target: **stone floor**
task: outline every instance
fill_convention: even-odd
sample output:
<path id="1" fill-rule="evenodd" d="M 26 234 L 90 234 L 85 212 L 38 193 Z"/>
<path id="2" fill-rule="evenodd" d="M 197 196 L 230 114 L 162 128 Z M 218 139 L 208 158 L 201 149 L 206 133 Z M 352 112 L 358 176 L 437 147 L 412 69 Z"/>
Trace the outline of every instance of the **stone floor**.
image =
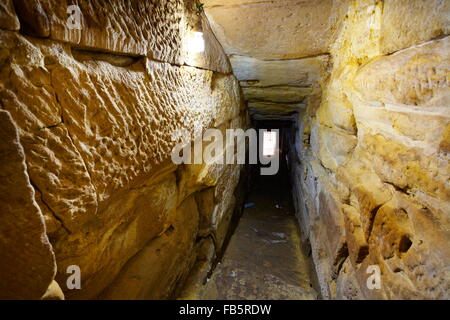
<path id="1" fill-rule="evenodd" d="M 207 284 L 201 288 L 201 292 L 196 296 L 203 299 L 316 299 L 317 295 L 311 284 L 309 273 L 309 261 L 300 248 L 300 236 L 296 219 L 293 214 L 294 210 L 287 175 L 281 174 L 274 177 L 264 176 L 255 177 L 247 204 L 254 203 L 254 207 L 246 208 L 221 262 L 217 266 Z"/>

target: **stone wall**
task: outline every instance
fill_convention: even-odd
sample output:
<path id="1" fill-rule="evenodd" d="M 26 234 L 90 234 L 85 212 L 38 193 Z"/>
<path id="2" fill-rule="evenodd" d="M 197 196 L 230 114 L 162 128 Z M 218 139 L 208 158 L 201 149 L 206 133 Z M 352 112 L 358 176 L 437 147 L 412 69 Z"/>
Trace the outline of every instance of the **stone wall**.
<path id="1" fill-rule="evenodd" d="M 242 166 L 174 165 L 170 158 L 171 149 L 178 141 L 172 138 L 177 129 L 187 129 L 194 139 L 207 128 L 247 128 L 247 117 L 238 82 L 232 74 L 229 61 L 210 29 L 205 16 L 196 10 L 194 1 L 88 0 L 84 1 L 8 0 L 0 3 L 0 130 L 1 138 L 0 163 L 2 167 L 0 247 L 0 294 L 2 298 L 41 298 L 52 283 L 46 296 L 54 296 L 60 286 L 67 298 L 166 298 L 175 294 L 195 263 L 213 263 L 215 252 L 220 250 L 237 201 L 235 191 L 241 178 Z M 190 53 L 188 43 L 191 31 L 201 24 L 206 44 L 204 53 Z M 77 4 L 82 12 L 81 31 L 67 28 L 67 6 Z M 75 264 L 81 268 L 81 290 L 68 290 L 66 268 Z"/>
<path id="2" fill-rule="evenodd" d="M 450 217 L 450 167 L 449 163 L 450 101 L 450 43 L 449 30 L 450 2 L 443 0 L 387 0 L 383 1 L 359 0 L 349 2 L 349 7 L 336 41 L 331 48 L 331 75 L 322 83 L 323 93 L 321 104 L 309 104 L 304 115 L 299 118 L 296 151 L 292 156 L 294 163 L 293 180 L 298 217 L 306 239 L 310 244 L 323 298 L 355 299 L 450 299 Z M 379 266 L 381 273 L 381 288 L 370 290 L 367 285 L 371 265 Z"/>

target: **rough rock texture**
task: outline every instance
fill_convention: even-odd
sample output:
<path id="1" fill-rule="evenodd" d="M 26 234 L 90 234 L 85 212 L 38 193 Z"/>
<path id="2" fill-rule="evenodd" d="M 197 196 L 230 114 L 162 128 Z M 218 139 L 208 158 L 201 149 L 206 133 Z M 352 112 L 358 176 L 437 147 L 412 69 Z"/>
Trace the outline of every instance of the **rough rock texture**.
<path id="1" fill-rule="evenodd" d="M 19 20 L 16 15 L 13 4 L 12 0 L 5 0 L 0 3 L 0 28 L 3 29 L 14 31 L 19 30 L 20 26 Z"/>
<path id="2" fill-rule="evenodd" d="M 323 83 L 323 95 L 320 106 L 309 104 L 303 117 L 298 118 L 297 127 L 299 132 L 292 160 L 295 164 L 292 180 L 296 190 L 295 200 L 300 223 L 307 232 L 304 240 L 310 242 L 322 296 L 326 298 L 351 299 L 449 299 L 450 285 L 449 275 L 450 253 L 448 244 L 450 240 L 449 226 L 450 198 L 449 182 L 450 172 L 448 147 L 450 118 L 449 37 L 433 38 L 448 34 L 448 1 L 366 1 L 352 1 L 337 40 L 331 50 L 332 71 L 328 81 Z M 368 266 L 379 266 L 381 273 L 381 288 L 371 290 L 367 284 L 369 277 Z M 384 54 L 403 49 L 391 55 Z"/>
<path id="3" fill-rule="evenodd" d="M 205 1 L 205 13 L 197 9 L 194 0 L 111 0 L 107 1 L 3 0 L 0 5 L 0 205 L 0 298 L 60 299 L 93 298 L 159 299 L 177 296 L 183 290 L 204 282 L 221 251 L 242 202 L 245 173 L 243 166 L 214 164 L 174 165 L 169 153 L 180 140 L 198 141 L 204 129 L 248 128 L 245 99 L 254 120 L 288 120 L 294 122 L 297 131 L 295 147 L 289 150 L 294 202 L 304 242 L 310 245 L 321 296 L 327 299 L 450 299 L 450 192 L 449 188 L 450 116 L 450 43 L 449 0 L 257 0 Z M 68 290 L 66 269 L 74 264 L 81 268 L 81 290 Z M 80 29 L 69 29 L 67 6 L 74 3 L 81 9 Z M 206 51 L 196 53 L 191 46 L 193 33 L 202 30 Z M 375 266 L 381 271 L 379 290 L 368 286 L 369 268 Z M 231 57 L 235 78 L 227 54 Z"/>
<path id="4" fill-rule="evenodd" d="M 211 32 L 208 21 L 204 15 L 198 15 L 195 10 L 195 0 L 156 0 L 146 1 L 132 0 L 120 1 L 116 0 L 106 1 L 98 0 L 78 1 L 34 0 L 30 1 L 18 0 L 13 0 L 17 13 L 23 24 L 23 31 L 27 34 L 67 42 L 76 46 L 96 51 L 104 51 L 118 54 L 136 56 L 147 56 L 152 59 L 179 65 L 187 64 L 228 74 L 231 70 L 229 62 L 225 57 L 222 48 Z M 201 24 L 200 31 L 204 31 L 205 47 L 205 53 L 194 53 L 190 52 L 189 44 L 191 33 L 197 24 Z M 72 21 L 67 11 L 69 5 L 77 4 L 80 10 L 80 25 L 81 29 L 68 27 Z"/>
<path id="5" fill-rule="evenodd" d="M 12 115 L 11 129 L 18 131 L 20 142 L 6 139 L 6 131 L 1 134 L 7 148 L 24 151 L 1 163 L 23 169 L 4 172 L 8 182 L 23 179 L 21 196 L 29 203 L 28 215 L 44 216 L 48 234 L 55 253 L 58 270 L 55 279 L 67 298 L 165 298 L 172 295 L 183 281 L 200 254 L 197 240 L 203 237 L 202 229 L 219 238 L 234 208 L 233 193 L 240 179 L 241 166 L 218 165 L 214 168 L 204 165 L 201 170 L 207 177 L 181 179 L 185 172 L 196 171 L 189 165 L 175 166 L 169 158 L 173 147 L 183 138 L 197 139 L 206 128 L 247 127 L 247 119 L 237 79 L 231 74 L 229 61 L 210 31 L 204 17 L 194 11 L 192 1 L 83 1 L 79 3 L 83 16 L 82 30 L 70 30 L 66 28 L 67 7 L 58 1 L 13 1 L 21 26 L 20 33 L 0 29 L 0 102 L 2 113 Z M 28 288 L 29 273 L 25 271 L 16 280 L 24 283 L 22 288 L 9 292 L 12 298 L 21 298 L 24 290 L 29 297 L 55 298 L 59 296 L 54 282 L 45 296 L 55 271 L 51 249 L 42 226 L 35 222 L 29 235 L 33 240 L 24 240 L 32 251 L 22 263 L 37 269 L 41 279 L 31 283 L 37 288 Z M 203 23 L 205 34 L 205 53 L 191 55 L 186 50 L 191 25 L 199 22 Z M 201 224 L 192 199 L 196 199 L 208 188 L 216 190 L 211 207 L 203 207 Z M 81 272 L 81 290 L 69 290 L 66 284 L 69 274 L 65 272 L 70 265 L 79 265 Z M 25 204 L 13 201 L 8 188 L 2 191 L 2 205 L 9 203 L 9 210 L 23 211 Z M 137 288 L 133 279 L 139 271 L 143 272 Z M 187 136 L 177 135 L 177 129 L 187 129 Z M 213 224 L 207 221 L 213 216 L 217 219 Z M 2 248 L 0 252 L 3 260 L 6 250 Z M 18 177 L 25 169 L 28 175 Z M 2 230 L 1 237 L 9 234 Z M 207 180 L 208 174 L 216 178 Z"/>
<path id="6" fill-rule="evenodd" d="M 0 299 L 39 299 L 46 291 L 55 274 L 56 270 L 54 254 L 45 232 L 44 218 L 35 200 L 35 193 L 28 175 L 24 151 L 20 143 L 18 132 L 10 113 L 4 110 L 0 110 L 0 177 L 2 182 L 0 186 L 0 251 L 1 255 L 0 266 Z"/>

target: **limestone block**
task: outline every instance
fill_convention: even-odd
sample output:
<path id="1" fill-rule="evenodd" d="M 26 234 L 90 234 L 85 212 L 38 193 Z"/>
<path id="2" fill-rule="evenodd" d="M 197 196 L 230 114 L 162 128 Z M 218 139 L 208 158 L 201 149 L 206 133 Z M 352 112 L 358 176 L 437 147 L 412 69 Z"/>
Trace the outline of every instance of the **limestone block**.
<path id="1" fill-rule="evenodd" d="M 17 12 L 22 24 L 23 31 L 30 35 L 67 42 L 81 48 L 93 51 L 103 51 L 132 56 L 147 56 L 152 59 L 180 65 L 185 64 L 226 73 L 231 73 L 231 66 L 220 44 L 213 34 L 205 16 L 196 14 L 194 1 L 162 1 L 158 0 L 146 1 L 129 0 L 125 1 L 117 0 L 103 1 L 99 0 L 79 1 L 75 3 L 80 12 L 79 27 L 74 24 L 78 9 L 69 6 L 73 5 L 71 1 L 39 0 L 26 1 L 22 0 L 14 0 Z M 205 43 L 205 52 L 195 52 L 189 47 L 192 41 L 193 27 L 200 23 Z"/>
<path id="2" fill-rule="evenodd" d="M 324 233 L 324 229 L 317 229 L 318 224 L 311 224 L 310 236 L 310 240 L 312 256 L 314 264 L 314 268 L 316 273 L 319 285 L 321 296 L 325 299 L 331 299 L 333 294 L 330 286 L 332 286 L 332 267 L 333 263 L 332 258 L 329 257 L 328 253 L 328 249 L 325 243 L 322 239 L 326 239 L 326 235 Z"/>
<path id="3" fill-rule="evenodd" d="M 199 127 L 202 131 L 214 122 L 213 105 L 227 106 L 235 113 L 242 107 L 235 79 L 221 78 L 213 84 L 213 72 L 186 66 L 179 67 L 147 60 L 134 61 L 131 65 L 118 66 L 107 59 L 103 60 L 96 55 L 87 54 L 79 62 L 72 54 L 69 46 L 52 41 L 27 38 L 12 32 L 0 31 L 1 48 L 0 61 L 8 62 L 2 65 L 0 98 L 3 108 L 9 111 L 17 125 L 25 154 L 30 178 L 38 193 L 39 205 L 46 214 L 59 269 L 57 280 L 62 285 L 67 280 L 66 267 L 73 264 L 80 266 L 82 274 L 82 291 L 65 292 L 69 298 L 92 298 L 108 285 L 128 260 L 140 250 L 149 239 L 158 236 L 167 226 L 166 219 L 176 207 L 178 200 L 178 190 L 173 172 L 176 168 L 170 160 L 170 153 L 177 140 L 173 139 L 178 128 L 186 128 L 191 135 Z M 220 91 L 231 91 L 228 95 Z"/>
<path id="4" fill-rule="evenodd" d="M 10 46 L 9 52 L 15 63 L 6 67 L 11 69 L 10 77 L 2 80 L 7 89 L 3 90 L 2 101 L 6 109 L 10 111 L 22 130 L 26 152 L 30 160 L 30 174 L 37 186 L 47 191 L 43 196 L 58 215 L 67 220 L 67 227 L 73 230 L 96 212 L 99 202 L 106 201 L 114 191 L 127 186 L 133 180 L 162 164 L 169 155 L 175 143 L 172 139 L 173 132 L 180 127 L 189 128 L 208 126 L 212 119 L 212 111 L 210 105 L 214 103 L 210 89 L 211 72 L 187 67 L 175 67 L 165 64 L 148 62 L 145 69 L 130 70 L 116 67 L 104 62 L 92 61 L 81 64 L 71 58 L 65 47 L 60 47 L 58 56 L 45 44 L 40 49 L 20 36 L 5 34 L 4 43 Z M 21 45 L 31 52 L 25 69 L 16 68 L 16 63 L 21 63 Z M 178 79 L 179 90 L 174 91 L 163 89 L 173 87 L 172 77 Z M 157 111 L 164 105 L 164 116 Z M 15 94 L 10 88 L 22 88 Z M 177 122 L 183 113 L 183 125 Z M 123 159 L 133 162 L 132 166 L 125 163 Z M 109 181 L 104 176 L 115 176 Z M 59 165 L 71 162 L 71 166 Z M 29 96 L 28 90 L 36 93 Z M 17 108 L 25 104 L 28 108 Z M 55 158 L 54 163 L 47 158 Z M 61 177 L 62 181 L 53 177 Z"/>
<path id="5" fill-rule="evenodd" d="M 325 184 L 319 187 L 320 189 L 317 200 L 319 202 L 317 207 L 320 217 L 321 228 L 326 229 L 326 242 L 325 247 L 327 248 L 329 257 L 331 258 L 331 262 L 334 267 L 338 268 L 338 263 L 342 263 L 341 259 L 346 257 L 348 254 L 345 247 L 345 233 L 344 216 L 342 212 L 342 205 L 339 198 L 334 190 Z"/>
<path id="6" fill-rule="evenodd" d="M 340 130 L 330 128 L 323 126 L 318 126 L 313 129 L 312 140 L 312 149 L 318 156 L 325 167 L 333 171 L 336 171 L 338 167 L 342 166 L 348 161 L 352 154 L 352 152 L 356 146 L 357 142 L 357 138 L 353 135 L 349 135 Z"/>
<path id="7" fill-rule="evenodd" d="M 447 137 L 446 136 L 447 129 L 450 125 L 450 121 L 448 117 L 430 112 L 409 110 L 407 111 L 384 108 L 373 108 L 369 102 L 362 101 L 354 105 L 353 109 L 354 115 L 357 120 L 361 136 L 366 132 L 373 134 L 381 134 L 396 142 L 401 143 L 413 148 L 421 148 L 426 155 L 437 154 L 445 154 Z"/>
<path id="8" fill-rule="evenodd" d="M 303 172 L 301 178 L 302 183 L 301 188 L 301 195 L 305 205 L 307 219 L 302 218 L 301 221 L 308 221 L 308 225 L 302 225 L 302 229 L 309 229 L 309 242 L 311 245 L 313 259 L 322 297 L 329 299 L 335 297 L 336 293 L 336 279 L 344 262 L 348 255 L 348 249 L 346 244 L 345 223 L 344 216 L 342 210 L 342 203 L 338 192 L 333 186 L 329 176 L 323 167 L 313 157 L 310 151 L 306 151 L 306 157 L 308 164 L 304 166 Z"/>
<path id="9" fill-rule="evenodd" d="M 355 271 L 349 259 L 347 259 L 343 265 L 336 284 L 336 295 L 337 299 L 342 300 L 364 300 L 357 277 L 355 275 Z"/>
<path id="10" fill-rule="evenodd" d="M 303 111 L 306 105 L 302 103 L 277 103 L 267 102 L 255 101 L 251 101 L 248 104 L 249 113 L 254 114 L 258 113 L 267 114 L 290 114 L 290 113 Z"/>
<path id="11" fill-rule="evenodd" d="M 179 168 L 178 174 L 179 178 L 179 200 L 181 201 L 186 198 L 193 193 L 200 190 L 210 187 L 216 186 L 224 172 L 228 169 L 226 164 L 193 164 L 191 165 L 185 165 Z"/>
<path id="12" fill-rule="evenodd" d="M 221 214 L 220 220 L 217 223 L 215 227 L 215 240 L 217 248 L 223 248 L 228 235 L 229 235 L 230 229 L 232 227 L 231 223 L 233 218 L 233 216 L 235 213 L 235 208 L 236 202 L 235 204 L 234 199 L 233 197 L 233 202 L 231 202 L 231 206 L 227 207 L 225 212 Z"/>
<path id="13" fill-rule="evenodd" d="M 291 60 L 261 60 L 245 56 L 233 55 L 230 58 L 234 73 L 243 86 L 261 87 L 278 86 L 283 85 L 305 87 L 318 87 L 320 81 L 327 66 L 329 57 L 326 55 L 310 58 Z"/>
<path id="14" fill-rule="evenodd" d="M 221 176 L 215 189 L 215 198 L 218 205 L 217 211 L 216 211 L 212 221 L 215 226 L 219 224 L 224 216 L 229 210 L 234 208 L 234 205 L 236 200 L 234 194 L 239 181 L 242 168 L 242 165 L 226 165 L 224 171 Z"/>
<path id="15" fill-rule="evenodd" d="M 217 206 L 214 198 L 215 188 L 209 188 L 198 192 L 194 195 L 197 203 L 199 214 L 199 225 L 200 233 L 205 232 L 209 232 L 212 226 L 212 219 L 215 214 L 216 209 L 217 211 Z"/>
<path id="16" fill-rule="evenodd" d="M 349 252 L 349 256 L 352 264 L 355 266 L 363 261 L 367 255 L 369 250 L 368 245 L 358 211 L 353 207 L 346 205 L 343 208 L 346 232 L 346 239 Z"/>
<path id="17" fill-rule="evenodd" d="M 447 182 L 450 172 L 449 162 L 443 158 L 426 155 L 420 148 L 412 148 L 405 145 L 388 139 L 382 135 L 379 134 L 375 135 L 365 135 L 362 140 L 362 146 L 367 151 L 375 170 L 379 175 L 383 181 L 393 184 L 395 187 L 407 191 L 417 189 L 431 196 L 448 202 L 450 198 L 449 187 Z"/>
<path id="18" fill-rule="evenodd" d="M 175 174 L 171 173 L 157 179 L 151 179 L 133 187 L 129 190 L 115 195 L 114 200 L 109 202 L 107 208 L 104 212 L 106 222 L 99 220 L 84 227 L 81 232 L 71 234 L 56 239 L 55 248 L 59 272 L 56 279 L 59 283 L 65 284 L 67 277 L 65 270 L 70 265 L 78 265 L 81 270 L 81 290 L 66 290 L 65 285 L 63 288 L 68 299 L 88 299 L 96 297 L 106 287 L 111 283 L 128 260 L 140 251 L 150 240 L 158 237 L 169 229 L 172 222 L 170 218 L 175 214 L 177 203 L 177 191 Z"/>
<path id="19" fill-rule="evenodd" d="M 356 134 L 356 126 L 354 113 L 353 109 L 356 107 L 349 100 L 343 91 L 341 78 L 334 83 L 330 83 L 324 94 L 320 107 L 317 111 L 317 113 L 320 123 L 329 127 L 335 127 L 344 131 L 350 134 Z M 339 88 L 332 88 L 332 86 L 339 86 Z"/>
<path id="20" fill-rule="evenodd" d="M 382 49 L 385 54 L 409 47 L 450 33 L 450 3 L 445 0 L 388 0 L 384 2 L 384 8 L 382 17 L 381 42 Z"/>
<path id="21" fill-rule="evenodd" d="M 447 244 L 449 240 L 448 232 L 438 226 L 431 210 L 422 206 L 404 194 L 397 192 L 394 198 L 380 209 L 375 219 L 373 230 L 369 245 L 371 259 L 370 264 L 379 264 L 382 272 L 382 290 L 388 299 L 449 299 L 448 269 L 449 261 L 449 249 Z"/>
<path id="22" fill-rule="evenodd" d="M 19 30 L 20 26 L 20 23 L 14 9 L 13 0 L 5 0 L 0 3 L 0 29 L 2 29 L 14 31 Z"/>
<path id="23" fill-rule="evenodd" d="M 360 225 L 365 238 L 368 241 L 372 229 L 375 216 L 380 207 L 391 199 L 394 189 L 391 185 L 382 182 L 379 176 L 364 166 L 361 162 L 360 150 L 357 149 L 352 160 L 343 167 L 338 169 L 338 179 L 348 186 L 350 191 L 349 204 L 358 211 L 358 217 L 353 218 L 349 215 L 353 224 Z"/>
<path id="24" fill-rule="evenodd" d="M 328 126 L 334 126 L 351 134 L 356 134 L 356 128 L 355 119 L 353 111 L 352 106 L 344 101 L 328 101 L 325 106 L 323 105 L 318 111 L 321 123 Z"/>
<path id="25" fill-rule="evenodd" d="M 244 87 L 243 92 L 246 100 L 253 101 L 262 101 L 278 103 L 300 103 L 304 102 L 306 97 L 312 94 L 314 90 L 311 88 L 294 87 L 284 86 L 278 87 L 263 88 L 251 87 Z"/>
<path id="26" fill-rule="evenodd" d="M 195 262 L 196 258 L 194 247 L 196 236 L 198 229 L 198 213 L 196 203 L 193 196 L 185 200 L 170 219 L 171 224 L 169 228 L 157 238 L 149 241 L 143 249 L 128 262 L 116 279 L 101 296 L 102 299 L 164 299 L 171 298 L 172 291 L 176 289 L 178 282 L 187 277 L 189 271 Z"/>
<path id="27" fill-rule="evenodd" d="M 0 233 L 0 299 L 40 299 L 47 289 L 53 279 L 56 269 L 54 254 L 46 234 L 43 216 L 34 198 L 34 190 L 30 182 L 25 161 L 25 154 L 19 139 L 18 131 L 10 114 L 4 110 L 0 110 L 0 181 Z"/>
<path id="28" fill-rule="evenodd" d="M 449 117 L 446 108 L 450 102 L 450 85 L 448 73 L 450 68 L 450 37 L 445 38 L 401 51 L 389 56 L 381 57 L 361 68 L 354 80 L 355 86 L 363 100 L 371 102 L 375 106 L 381 106 L 385 104 L 387 108 L 395 108 L 406 112 L 425 113 L 445 116 Z"/>
<path id="29" fill-rule="evenodd" d="M 198 254 L 197 255 L 197 260 L 194 266 L 177 298 L 177 300 L 201 300 L 204 295 L 204 290 L 206 289 L 205 282 L 206 282 L 213 264 L 215 257 L 214 243 L 211 237 L 207 237 L 200 240 L 196 245 Z"/>
<path id="30" fill-rule="evenodd" d="M 132 55 L 145 55 L 149 54 L 156 59 L 163 61 L 176 62 L 181 63 L 183 5 L 181 1 L 152 1 L 148 2 L 136 1 L 81 1 L 77 3 L 81 13 L 80 28 L 70 27 L 68 8 L 71 3 L 67 1 L 58 1 L 52 0 L 48 1 L 36 0 L 30 1 L 14 0 L 21 20 L 30 27 L 31 34 L 71 43 L 84 47 Z M 74 11 L 69 11 L 72 15 Z"/>
<path id="31" fill-rule="evenodd" d="M 332 72 L 332 77 L 335 70 L 338 74 L 348 66 L 351 68 L 357 67 L 371 59 L 380 55 L 380 41 L 381 17 L 383 10 L 383 2 L 375 0 L 361 0 L 357 1 L 348 1 L 348 9 L 346 12 L 346 18 L 342 24 L 336 41 L 331 47 L 331 52 L 334 68 Z"/>
<path id="32" fill-rule="evenodd" d="M 218 5 L 213 4 L 209 7 L 207 2 L 205 10 L 214 31 L 224 48 L 226 53 L 250 56 L 261 59 L 292 59 L 325 53 L 334 39 L 334 35 L 339 26 L 348 5 L 346 2 L 325 0 L 317 1 L 293 1 L 275 2 L 271 1 L 245 2 L 235 2 Z"/>
<path id="33" fill-rule="evenodd" d="M 238 82 L 234 76 L 230 75 L 222 75 L 215 73 L 213 75 L 211 87 L 215 102 L 211 107 L 213 108 L 214 120 L 213 126 L 218 129 L 222 124 L 239 116 L 245 106 L 245 105 L 241 99 L 240 87 Z M 227 88 L 227 90 L 223 90 L 223 88 Z"/>
<path id="34" fill-rule="evenodd" d="M 179 194 L 178 198 L 180 202 L 182 201 L 190 195 L 198 191 L 211 187 L 217 186 L 223 178 L 229 178 L 230 169 L 234 169 L 236 165 L 226 164 L 226 154 L 230 153 L 234 154 L 234 148 L 231 144 L 227 146 L 226 129 L 241 128 L 242 124 L 238 121 L 229 121 L 218 128 L 223 138 L 223 147 L 215 156 L 215 162 L 211 163 L 206 163 L 204 158 L 201 164 L 184 164 L 178 167 L 177 171 Z M 211 142 L 207 141 L 201 142 L 199 137 L 192 145 L 191 149 L 191 153 L 194 154 L 195 143 L 202 146 L 204 152 Z M 232 190 L 235 186 L 231 186 Z M 224 187 L 225 189 L 220 191 L 225 191 L 226 187 Z M 238 120 L 238 118 L 233 119 Z"/>

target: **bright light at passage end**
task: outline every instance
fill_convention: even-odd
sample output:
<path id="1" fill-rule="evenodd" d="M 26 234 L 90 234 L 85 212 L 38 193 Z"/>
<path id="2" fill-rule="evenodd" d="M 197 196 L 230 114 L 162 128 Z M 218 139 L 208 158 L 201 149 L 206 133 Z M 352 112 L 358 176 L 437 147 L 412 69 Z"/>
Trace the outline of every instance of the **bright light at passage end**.
<path id="1" fill-rule="evenodd" d="M 276 134 L 278 134 L 274 131 L 270 132 L 264 132 L 263 139 L 263 156 L 274 156 L 276 151 L 276 141 L 277 137 Z"/>

